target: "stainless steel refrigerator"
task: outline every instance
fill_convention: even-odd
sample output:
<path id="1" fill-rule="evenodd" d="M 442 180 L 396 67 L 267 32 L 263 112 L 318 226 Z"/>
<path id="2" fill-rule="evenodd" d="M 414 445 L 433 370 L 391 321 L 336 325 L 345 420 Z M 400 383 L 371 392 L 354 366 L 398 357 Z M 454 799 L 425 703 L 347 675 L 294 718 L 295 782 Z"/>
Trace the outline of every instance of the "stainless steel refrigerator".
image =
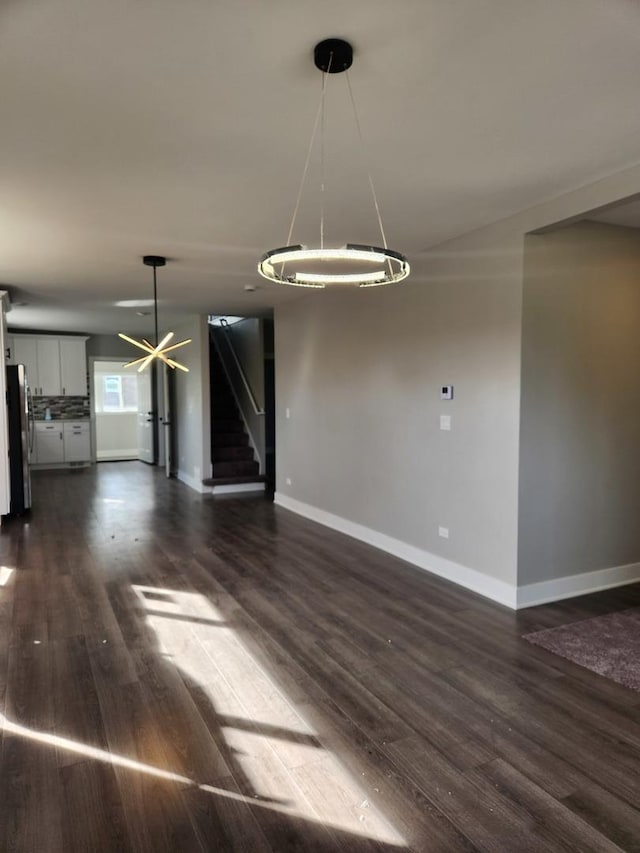
<path id="1" fill-rule="evenodd" d="M 27 380 L 25 366 L 20 364 L 6 366 L 9 446 L 10 494 L 10 514 L 20 514 L 31 507 L 30 459 L 33 445 L 34 433 L 34 423 L 30 392 Z"/>

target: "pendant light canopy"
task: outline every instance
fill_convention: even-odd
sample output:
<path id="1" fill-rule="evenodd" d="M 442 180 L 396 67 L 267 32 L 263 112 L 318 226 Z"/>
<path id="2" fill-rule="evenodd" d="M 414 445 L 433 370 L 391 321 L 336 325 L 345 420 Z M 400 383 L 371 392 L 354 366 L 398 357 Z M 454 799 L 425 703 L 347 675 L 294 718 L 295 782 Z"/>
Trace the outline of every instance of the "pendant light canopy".
<path id="1" fill-rule="evenodd" d="M 142 258 L 144 264 L 153 268 L 155 346 L 145 339 L 138 341 L 120 332 L 119 337 L 144 351 L 146 355 L 126 363 L 124 367 L 137 366 L 140 373 L 155 360 L 159 360 L 171 368 L 188 372 L 188 368 L 171 358 L 166 354 L 191 342 L 190 338 L 168 346 L 175 333 L 169 331 L 163 339 L 159 342 L 158 327 L 157 286 L 156 269 L 166 265 L 166 258 L 161 256 L 147 255 Z"/>
<path id="2" fill-rule="evenodd" d="M 350 243 L 338 248 L 324 247 L 324 214 L 322 209 L 320 219 L 320 247 L 312 248 L 299 244 L 291 245 L 291 240 L 318 126 L 324 131 L 324 109 L 328 75 L 344 72 L 348 87 L 355 120 L 362 146 L 363 140 L 348 73 L 353 61 L 353 49 L 349 43 L 340 39 L 327 39 L 315 45 L 314 64 L 323 74 L 322 92 L 292 219 L 286 246 L 268 251 L 261 258 L 258 268 L 259 275 L 273 282 L 301 287 L 322 288 L 331 285 L 352 285 L 360 287 L 371 287 L 400 282 L 410 274 L 410 265 L 404 256 L 388 248 L 373 181 L 369 173 L 368 178 L 381 236 L 382 247 Z M 322 140 L 321 171 L 321 195 L 324 191 L 324 140 Z"/>

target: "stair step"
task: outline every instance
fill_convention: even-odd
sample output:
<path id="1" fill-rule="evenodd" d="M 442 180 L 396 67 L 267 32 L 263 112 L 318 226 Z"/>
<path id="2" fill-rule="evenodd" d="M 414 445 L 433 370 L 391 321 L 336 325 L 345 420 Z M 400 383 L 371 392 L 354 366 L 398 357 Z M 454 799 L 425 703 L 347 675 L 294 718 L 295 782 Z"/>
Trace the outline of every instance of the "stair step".
<path id="1" fill-rule="evenodd" d="M 257 461 L 245 461 L 237 460 L 235 461 L 229 461 L 215 462 L 213 465 L 213 475 L 214 479 L 218 477 L 247 476 L 257 476 L 259 472 L 259 465 Z"/>
<path id="2" fill-rule="evenodd" d="M 245 460 L 254 461 L 253 448 L 248 446 L 221 446 L 213 449 L 213 461 L 216 462 L 236 460 Z"/>
<path id="3" fill-rule="evenodd" d="M 244 432 L 244 424 L 242 420 L 238 419 L 226 419 L 221 418 L 217 419 L 214 419 L 213 426 L 214 433 L 227 433 Z"/>
<path id="4" fill-rule="evenodd" d="M 236 447 L 248 445 L 248 435 L 245 433 L 214 433 L 213 440 L 213 448 L 224 447 Z"/>
<path id="5" fill-rule="evenodd" d="M 235 399 L 229 398 L 224 398 L 213 396 L 211 401 L 212 405 L 212 409 L 225 410 L 237 411 L 237 404 Z"/>
<path id="6" fill-rule="evenodd" d="M 225 485 L 248 483 L 264 483 L 266 478 L 262 475 L 256 476 L 219 477 L 207 478 L 202 481 L 204 485 L 208 486 Z"/>
<path id="7" fill-rule="evenodd" d="M 232 421 L 239 420 L 239 413 L 237 407 L 230 407 L 224 408 L 214 404 L 212 408 L 212 416 L 214 421 Z"/>

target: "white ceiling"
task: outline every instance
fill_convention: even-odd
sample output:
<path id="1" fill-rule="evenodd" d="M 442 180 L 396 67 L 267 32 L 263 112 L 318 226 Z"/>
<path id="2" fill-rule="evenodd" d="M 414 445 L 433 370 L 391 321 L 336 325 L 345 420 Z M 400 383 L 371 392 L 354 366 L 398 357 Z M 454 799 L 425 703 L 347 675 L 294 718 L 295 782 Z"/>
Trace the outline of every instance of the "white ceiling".
<path id="1" fill-rule="evenodd" d="M 442 240 L 483 225 L 639 162 L 640 4 L 628 0 L 304 0 L 2 0 L 0 10 L 0 281 L 14 289 L 14 306 L 8 318 L 12 326 L 93 332 L 146 329 L 133 310 L 112 308 L 116 300 L 150 296 L 151 273 L 139 260 L 144 253 L 167 254 L 173 261 L 159 273 L 160 312 L 167 314 L 206 312 L 247 314 L 264 311 L 299 292 L 259 280 L 255 266 L 263 250 L 284 244 L 318 102 L 321 77 L 311 60 L 314 43 L 330 35 L 351 39 L 356 53 L 351 78 L 390 245 L 408 256 L 420 281 L 420 252 Z M 326 135 L 327 242 L 380 242 L 342 74 L 328 80 Z M 316 243 L 318 168 L 313 165 L 294 241 Z"/>

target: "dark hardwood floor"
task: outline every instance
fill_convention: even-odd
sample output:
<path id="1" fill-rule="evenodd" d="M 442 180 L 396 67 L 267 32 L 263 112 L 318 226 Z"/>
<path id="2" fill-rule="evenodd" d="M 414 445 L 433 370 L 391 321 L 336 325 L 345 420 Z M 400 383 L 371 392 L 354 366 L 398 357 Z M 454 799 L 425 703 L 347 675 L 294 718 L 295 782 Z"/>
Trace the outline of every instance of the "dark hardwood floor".
<path id="1" fill-rule="evenodd" d="M 522 633 L 640 604 L 640 584 L 515 614 L 376 550 L 290 514 L 260 498 L 204 498 L 142 463 L 114 463 L 79 472 L 38 472 L 34 478 L 35 505 L 30 515 L 4 523 L 0 537 L 0 688 L 3 729 L 0 765 L 0 850 L 21 853 L 161 851 L 319 851 L 421 851 L 640 851 L 640 696 L 525 642 Z"/>

